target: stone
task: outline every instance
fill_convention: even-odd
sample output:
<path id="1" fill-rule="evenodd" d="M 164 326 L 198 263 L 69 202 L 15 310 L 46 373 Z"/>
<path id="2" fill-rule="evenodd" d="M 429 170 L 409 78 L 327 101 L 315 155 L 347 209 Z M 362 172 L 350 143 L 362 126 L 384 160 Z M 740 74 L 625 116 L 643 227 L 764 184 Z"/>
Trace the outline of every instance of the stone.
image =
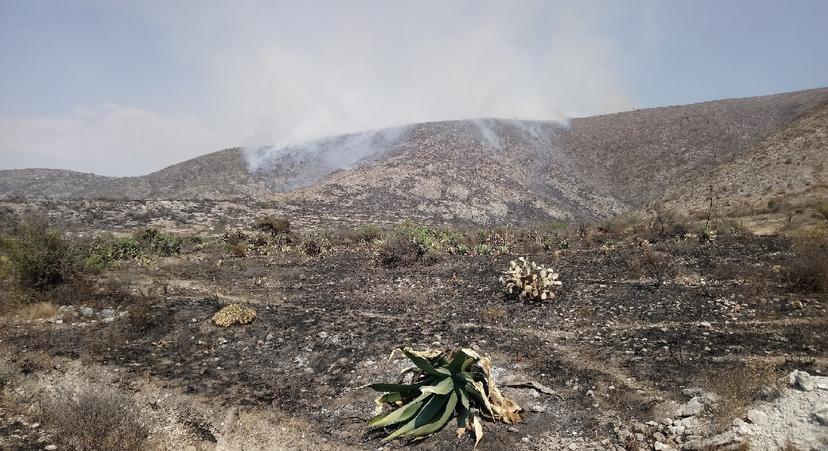
<path id="1" fill-rule="evenodd" d="M 80 308 L 80 313 L 84 316 L 92 316 L 94 315 L 94 311 L 92 308 L 85 306 Z"/>
<path id="2" fill-rule="evenodd" d="M 325 340 L 328 336 L 327 332 L 321 331 L 323 332 L 320 332 L 316 335 L 321 339 Z"/>
<path id="3" fill-rule="evenodd" d="M 546 408 L 542 405 L 533 405 L 529 407 L 533 412 L 540 413 L 542 413 L 546 411 Z"/>
<path id="4" fill-rule="evenodd" d="M 115 316 L 115 311 L 112 309 L 107 308 L 102 310 L 101 309 L 100 315 L 104 318 L 114 318 Z"/>
<path id="5" fill-rule="evenodd" d="M 656 451 L 675 451 L 675 448 L 672 447 L 659 441 L 656 441 L 653 446 Z"/>
<path id="6" fill-rule="evenodd" d="M 758 425 L 763 425 L 768 422 L 768 418 L 767 414 L 763 411 L 755 409 L 748 410 L 747 416 L 748 420 L 753 424 Z"/>
<path id="7" fill-rule="evenodd" d="M 828 405 L 824 405 L 814 413 L 814 416 L 817 421 L 818 422 L 823 425 L 828 426 Z"/>
<path id="8" fill-rule="evenodd" d="M 666 441 L 666 437 L 660 432 L 656 432 L 653 434 L 653 438 L 658 441 L 661 442 Z"/>
<path id="9" fill-rule="evenodd" d="M 44 448 L 45 450 L 50 451 L 57 450 L 58 448 L 56 445 L 52 444 L 45 446 Z"/>
<path id="10" fill-rule="evenodd" d="M 677 415 L 681 417 L 688 417 L 697 415 L 701 413 L 704 409 L 704 405 L 701 400 L 700 396 L 695 396 L 687 403 L 681 406 L 677 411 Z"/>
<path id="11" fill-rule="evenodd" d="M 789 380 L 790 384 L 799 388 L 805 391 L 813 391 L 815 387 L 815 382 L 809 373 L 802 371 L 796 370 L 789 374 Z"/>

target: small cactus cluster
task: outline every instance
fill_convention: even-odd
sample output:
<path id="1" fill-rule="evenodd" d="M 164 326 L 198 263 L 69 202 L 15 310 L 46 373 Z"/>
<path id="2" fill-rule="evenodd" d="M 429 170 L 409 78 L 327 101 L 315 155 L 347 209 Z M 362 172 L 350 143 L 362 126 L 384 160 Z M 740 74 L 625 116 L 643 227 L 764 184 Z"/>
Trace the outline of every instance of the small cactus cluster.
<path id="1" fill-rule="evenodd" d="M 544 301 L 553 299 L 555 297 L 553 290 L 563 284 L 558 280 L 559 274 L 553 271 L 552 267 L 547 267 L 528 261 L 525 257 L 521 257 L 517 260 L 511 261 L 508 270 L 504 272 L 500 279 L 505 291 L 510 295 L 517 296 L 522 300 L 539 300 Z"/>
<path id="2" fill-rule="evenodd" d="M 251 323 L 256 316 L 256 309 L 239 304 L 230 304 L 221 309 L 213 315 L 212 320 L 215 324 L 221 327 L 228 327 L 237 324 L 243 325 Z"/>

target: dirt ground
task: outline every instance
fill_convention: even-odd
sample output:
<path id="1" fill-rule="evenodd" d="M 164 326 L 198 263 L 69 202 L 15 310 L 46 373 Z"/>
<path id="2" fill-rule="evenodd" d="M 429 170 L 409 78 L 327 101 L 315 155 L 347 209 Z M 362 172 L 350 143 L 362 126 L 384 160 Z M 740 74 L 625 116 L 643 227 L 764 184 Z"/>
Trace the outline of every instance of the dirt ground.
<path id="1" fill-rule="evenodd" d="M 393 379 L 405 362 L 386 359 L 395 347 L 432 348 L 472 347 L 492 357 L 498 382 L 533 380 L 553 389 L 555 394 L 509 386 L 503 391 L 524 408 L 524 421 L 516 426 L 488 423 L 479 449 L 652 449 L 654 431 L 635 436 L 636 425 L 668 419 L 688 400 L 687 389 L 715 393 L 722 400 L 700 416 L 709 426 L 697 438 L 720 434 L 771 390 L 785 385 L 788 372 L 797 369 L 823 376 L 827 369 L 828 297 L 823 293 L 799 293 L 779 275 L 796 257 L 790 242 L 782 237 L 732 233 L 704 243 L 694 237 L 673 237 L 645 244 L 633 240 L 595 240 L 584 234 L 566 249 L 547 249 L 535 243 L 518 241 L 490 255 L 444 253 L 409 266 L 387 267 L 378 262 L 379 243 L 332 244 L 319 255 L 279 251 L 236 258 L 219 246 L 192 249 L 176 257 L 120 262 L 99 277 L 129 287 L 130 296 L 100 297 L 63 309 L 59 317 L 30 321 L 9 312 L 0 331 L 0 354 L 21 368 L 20 381 L 1 395 L 0 449 L 42 449 L 55 438 L 37 422 L 37 396 L 71 378 L 119 387 L 135 397 L 151 430 L 150 447 L 160 449 L 392 449 L 409 446 L 425 450 L 472 449 L 473 438 L 456 436 L 452 426 L 423 441 L 382 443 L 383 431 L 370 431 L 365 424 L 374 412 L 374 393 L 360 386 Z M 563 283 L 554 300 L 541 304 L 505 298 L 497 276 L 519 255 L 555 267 Z M 239 302 L 256 307 L 258 317 L 249 325 L 220 328 L 210 318 L 223 305 Z M 635 265 L 645 246 L 654 249 L 667 260 Z M 139 321 L 139 299 L 148 305 Z"/>

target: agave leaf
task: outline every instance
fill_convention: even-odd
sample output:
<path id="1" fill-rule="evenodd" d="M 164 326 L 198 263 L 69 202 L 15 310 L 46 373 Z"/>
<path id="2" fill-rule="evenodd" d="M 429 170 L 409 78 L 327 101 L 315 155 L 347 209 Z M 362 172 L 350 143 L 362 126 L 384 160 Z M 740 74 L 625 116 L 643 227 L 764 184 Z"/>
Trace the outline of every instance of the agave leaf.
<path id="1" fill-rule="evenodd" d="M 379 392 L 410 392 L 419 390 L 422 385 L 425 385 L 420 383 L 416 384 L 402 384 L 380 383 L 372 384 L 365 386 Z"/>
<path id="2" fill-rule="evenodd" d="M 409 348 L 403 348 L 402 352 L 419 368 L 425 373 L 437 376 L 442 376 L 449 375 L 448 370 L 441 368 L 436 370 L 433 365 L 424 357 Z"/>
<path id="3" fill-rule="evenodd" d="M 492 374 L 491 359 L 488 357 L 482 357 L 478 363 L 486 378 L 488 390 L 488 402 L 491 411 L 501 418 L 505 422 L 511 424 L 519 422 L 522 419 L 518 413 L 521 409 L 519 405 L 510 399 L 503 397 L 496 385 Z"/>
<path id="4" fill-rule="evenodd" d="M 423 437 L 431 434 L 441 429 L 448 422 L 456 407 L 458 399 L 457 394 L 453 392 L 449 397 L 442 415 L 437 420 L 416 428 L 404 435 L 408 437 Z"/>
<path id="5" fill-rule="evenodd" d="M 431 396 L 424 406 L 419 412 L 417 416 L 402 426 L 384 439 L 382 440 L 385 442 L 389 441 L 406 434 L 426 424 L 436 416 L 443 408 L 446 404 L 448 397 L 436 395 L 438 396 Z"/>
<path id="6" fill-rule="evenodd" d="M 483 434 L 483 429 L 482 425 L 478 416 L 474 416 L 472 420 L 472 424 L 475 436 L 475 443 L 474 447 L 477 448 L 482 438 Z"/>
<path id="7" fill-rule="evenodd" d="M 454 386 L 454 382 L 451 377 L 447 377 L 437 384 L 429 386 L 425 386 L 421 388 L 421 393 L 431 393 L 441 395 L 447 394 L 453 390 Z"/>
<path id="8" fill-rule="evenodd" d="M 388 403 L 394 403 L 403 399 L 402 393 L 398 392 L 390 392 L 377 398 L 377 404 Z"/>
<path id="9" fill-rule="evenodd" d="M 374 427 L 381 427 L 397 423 L 408 420 L 417 413 L 422 406 L 425 399 L 428 395 L 422 395 L 411 402 L 388 413 L 379 415 L 371 419 L 368 424 Z"/>

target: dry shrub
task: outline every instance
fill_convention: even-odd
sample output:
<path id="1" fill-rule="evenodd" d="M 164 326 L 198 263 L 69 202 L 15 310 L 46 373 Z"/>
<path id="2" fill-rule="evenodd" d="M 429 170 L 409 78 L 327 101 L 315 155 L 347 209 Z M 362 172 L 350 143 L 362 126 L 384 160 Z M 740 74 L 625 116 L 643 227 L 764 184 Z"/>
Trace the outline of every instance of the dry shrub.
<path id="1" fill-rule="evenodd" d="M 244 241 L 229 245 L 228 251 L 233 257 L 240 258 L 246 257 L 247 253 L 247 245 Z"/>
<path id="2" fill-rule="evenodd" d="M 655 251 L 650 248 L 645 248 L 639 255 L 635 255 L 627 260 L 629 269 L 632 274 L 641 277 L 645 277 L 653 280 L 654 285 L 657 289 L 667 280 L 675 276 L 677 272 L 677 268 L 673 261 L 672 256 L 666 253 Z"/>
<path id="3" fill-rule="evenodd" d="M 267 216 L 256 220 L 255 229 L 268 233 L 273 236 L 284 235 L 290 233 L 291 225 L 288 219 L 271 216 Z"/>
<path id="4" fill-rule="evenodd" d="M 88 385 L 71 389 L 63 387 L 42 403 L 44 422 L 55 432 L 55 436 L 69 449 L 80 450 L 134 450 L 143 449 L 148 435 L 148 428 L 141 422 L 139 410 L 132 399 L 120 391 L 101 385 Z"/>
<path id="5" fill-rule="evenodd" d="M 369 243 L 381 239 L 383 235 L 382 230 L 377 226 L 368 224 L 358 227 L 354 233 L 355 239 L 358 241 L 367 242 Z"/>
<path id="6" fill-rule="evenodd" d="M 822 293 L 828 291 L 828 241 L 824 237 L 810 236 L 799 239 L 794 246 L 795 255 L 783 272 L 783 278 L 792 291 L 804 293 Z"/>
<path id="7" fill-rule="evenodd" d="M 60 310 L 53 304 L 46 302 L 37 302 L 23 306 L 16 312 L 19 316 L 26 320 L 48 319 L 57 316 Z"/>
<path id="8" fill-rule="evenodd" d="M 213 315 L 212 320 L 215 324 L 221 327 L 227 327 L 238 324 L 241 325 L 248 324 L 254 320 L 256 316 L 256 311 L 254 308 L 238 304 L 230 304 L 221 309 Z"/>
<path id="9" fill-rule="evenodd" d="M 20 368 L 12 363 L 7 361 L 4 359 L 0 359 L 0 391 L 11 384 L 20 372 L 21 370 Z"/>
<path id="10" fill-rule="evenodd" d="M 410 235 L 403 233 L 396 233 L 384 241 L 379 252 L 378 259 L 381 264 L 388 267 L 395 267 L 412 265 L 424 255 L 424 250 L 414 242 Z"/>

